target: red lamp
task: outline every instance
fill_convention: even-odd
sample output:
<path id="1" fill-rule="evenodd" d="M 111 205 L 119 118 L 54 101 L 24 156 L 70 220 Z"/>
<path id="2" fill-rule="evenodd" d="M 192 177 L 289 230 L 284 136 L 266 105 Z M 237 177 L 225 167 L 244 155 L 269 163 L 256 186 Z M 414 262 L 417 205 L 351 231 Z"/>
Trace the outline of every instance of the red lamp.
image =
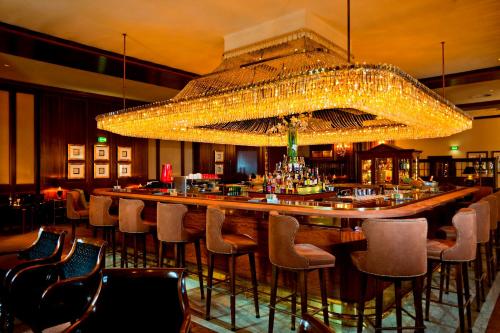
<path id="1" fill-rule="evenodd" d="M 162 169 L 161 173 L 160 180 L 162 183 L 170 183 L 173 181 L 172 172 L 172 167 L 170 163 L 166 163 L 168 164 L 162 164 Z"/>

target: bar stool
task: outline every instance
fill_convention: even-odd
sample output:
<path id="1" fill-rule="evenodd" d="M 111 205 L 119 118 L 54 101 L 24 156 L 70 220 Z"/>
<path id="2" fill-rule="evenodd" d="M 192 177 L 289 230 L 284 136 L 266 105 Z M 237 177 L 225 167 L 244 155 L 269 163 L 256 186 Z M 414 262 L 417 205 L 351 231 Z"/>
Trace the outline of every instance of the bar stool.
<path id="1" fill-rule="evenodd" d="M 279 270 L 288 270 L 294 273 L 295 280 L 294 285 L 297 286 L 297 275 L 299 279 L 301 298 L 301 315 L 307 313 L 307 272 L 318 269 L 319 274 L 320 288 L 322 303 L 323 318 L 325 325 L 329 325 L 328 312 L 328 307 L 325 272 L 330 268 L 335 267 L 335 257 L 331 254 L 311 244 L 295 244 L 294 240 L 299 227 L 299 222 L 294 217 L 274 214 L 270 214 L 269 219 L 269 257 L 272 264 L 272 276 L 269 321 L 268 333 L 273 332 Z M 296 291 L 294 290 L 292 296 L 292 314 L 291 329 L 295 331 Z"/>
<path id="2" fill-rule="evenodd" d="M 138 238 L 141 238 L 143 242 L 143 267 L 146 267 L 146 236 L 150 231 L 149 227 L 142 222 L 141 213 L 144 207 L 144 202 L 140 200 L 130 199 L 125 199 L 119 198 L 119 229 L 122 234 L 122 245 L 121 264 L 121 268 L 126 267 L 128 268 L 127 241 L 127 236 L 132 236 L 134 241 L 134 267 L 138 267 L 138 253 L 137 242 Z"/>
<path id="3" fill-rule="evenodd" d="M 103 234 L 103 239 L 112 244 L 113 267 L 116 267 L 116 238 L 115 240 L 116 227 L 118 223 L 118 216 L 110 215 L 109 210 L 112 203 L 111 197 L 103 196 L 98 196 L 90 195 L 89 212 L 89 223 L 93 228 L 93 235 L 96 239 L 98 230 L 102 230 Z"/>
<path id="4" fill-rule="evenodd" d="M 495 242 L 497 236 L 498 230 L 498 205 L 497 195 L 491 194 L 483 198 L 479 201 L 487 201 L 490 206 L 490 229 L 489 254 L 490 258 L 487 264 L 488 269 L 491 273 L 489 276 L 489 287 L 493 283 L 495 276 L 496 269 L 495 258 L 493 255 L 493 248 L 496 248 L 497 258 L 498 261 L 498 243 Z"/>
<path id="5" fill-rule="evenodd" d="M 500 190 L 494 193 L 495 196 L 496 194 L 497 202 L 497 227 L 495 237 L 495 244 L 496 265 L 496 271 L 500 270 L 500 259 L 499 261 L 500 255 L 500 231 L 498 227 L 498 225 L 500 222 Z"/>
<path id="6" fill-rule="evenodd" d="M 456 241 L 437 239 L 427 241 L 427 255 L 428 261 L 426 295 L 425 319 L 429 321 L 429 309 L 430 305 L 433 263 L 454 265 L 456 278 L 458 306 L 459 310 L 460 331 L 465 332 L 464 306 L 467 311 L 467 319 L 470 330 L 472 328 L 471 305 L 468 275 L 463 273 L 467 271 L 467 264 L 476 259 L 477 239 L 477 233 L 476 210 L 469 208 L 462 208 L 453 217 L 452 222 L 457 231 L 457 236 Z M 464 303 L 464 295 L 465 297 L 465 306 Z"/>
<path id="7" fill-rule="evenodd" d="M 72 226 L 72 230 L 71 239 L 73 240 L 75 237 L 77 224 L 82 221 L 88 220 L 89 216 L 89 210 L 81 207 L 79 202 L 80 198 L 80 192 L 72 190 L 67 192 L 66 197 L 66 218 L 71 221 Z"/>
<path id="8" fill-rule="evenodd" d="M 159 267 L 163 267 L 163 249 L 165 244 L 174 244 L 176 267 L 186 267 L 185 258 L 185 247 L 186 243 L 193 243 L 195 248 L 201 299 L 204 299 L 203 275 L 201 259 L 200 240 L 205 236 L 205 230 L 184 227 L 183 222 L 188 209 L 185 205 L 179 204 L 169 204 L 157 203 L 157 235 L 159 242 Z"/>
<path id="9" fill-rule="evenodd" d="M 482 248 L 483 246 L 485 250 L 486 262 L 490 262 L 490 256 L 491 250 L 489 249 L 490 243 L 490 204 L 486 201 L 479 201 L 472 204 L 467 207 L 476 210 L 477 238 L 476 256 L 475 269 L 475 286 L 477 311 L 479 311 L 481 306 L 481 300 L 485 300 L 484 280 L 490 280 L 491 271 L 489 264 L 487 267 L 487 274 L 483 273 Z M 456 240 L 456 230 L 454 226 L 445 226 L 440 229 L 446 233 L 446 239 Z M 442 302 L 443 282 L 445 276 L 443 266 L 441 270 L 439 297 L 439 302 Z M 446 275 L 446 293 L 448 293 L 449 285 L 449 269 L 450 265 L 446 265 L 447 274 Z"/>
<path id="10" fill-rule="evenodd" d="M 427 221 L 424 217 L 415 219 L 368 219 L 363 222 L 362 229 L 367 241 L 367 251 L 356 251 L 351 254 L 351 259 L 361 274 L 361 288 L 360 299 L 358 303 L 358 316 L 357 331 L 362 333 L 363 327 L 366 287 L 368 277 L 374 278 L 376 283 L 376 314 L 375 331 L 382 330 L 383 294 L 383 288 L 381 288 L 380 281 L 389 281 L 394 282 L 395 291 L 397 328 L 398 333 L 407 328 L 402 326 L 402 302 L 401 281 L 412 280 L 415 312 L 415 330 L 422 333 L 425 327 L 423 322 L 422 303 L 422 281 L 427 271 L 427 255 L 426 251 Z"/>
<path id="11" fill-rule="evenodd" d="M 224 212 L 216 207 L 208 207 L 206 214 L 206 244 L 208 252 L 208 260 L 209 266 L 207 287 L 206 310 L 206 319 L 210 321 L 211 293 L 212 293 L 214 264 L 215 255 L 223 255 L 229 259 L 230 302 L 231 314 L 231 329 L 236 331 L 235 318 L 235 304 L 236 290 L 235 279 L 236 257 L 248 254 L 251 271 L 254 303 L 255 308 L 256 318 L 260 318 L 258 300 L 258 294 L 254 252 L 257 248 L 257 244 L 250 236 L 243 234 L 222 234 L 222 228 L 225 218 Z"/>

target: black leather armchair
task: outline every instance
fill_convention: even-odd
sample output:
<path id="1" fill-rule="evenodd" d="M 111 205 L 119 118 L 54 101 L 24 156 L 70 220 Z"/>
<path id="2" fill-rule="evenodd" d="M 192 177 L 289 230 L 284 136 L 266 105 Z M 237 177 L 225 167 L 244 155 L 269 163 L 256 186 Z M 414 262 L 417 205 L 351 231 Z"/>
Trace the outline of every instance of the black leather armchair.
<path id="1" fill-rule="evenodd" d="M 30 266 L 43 264 L 60 261 L 62 253 L 66 231 L 59 230 L 48 227 L 40 227 L 37 238 L 34 243 L 25 249 L 14 251 L 4 252 L 0 252 L 0 280 L 2 288 L 6 283 L 10 282 L 10 278 L 16 273 L 22 269 Z"/>
<path id="2" fill-rule="evenodd" d="M 24 249 L 15 251 L 4 252 L 0 252 L 0 324 L 4 327 L 8 309 L 8 298 L 6 293 L 6 289 L 10 283 L 11 278 L 18 272 L 23 269 L 32 266 L 60 261 L 62 253 L 66 231 L 58 230 L 48 227 L 41 227 L 38 233 L 38 237 L 32 245 Z"/>
<path id="3" fill-rule="evenodd" d="M 72 249 L 65 259 L 54 264 L 47 264 L 25 268 L 13 276 L 7 291 L 9 298 L 9 308 L 13 316 L 19 319 L 31 327 L 34 332 L 40 332 L 46 328 L 70 321 L 74 321 L 81 316 L 89 305 L 98 288 L 104 264 L 105 242 L 100 240 L 79 238 L 74 241 Z"/>
<path id="4" fill-rule="evenodd" d="M 134 332 L 189 332 L 191 324 L 191 318 L 184 278 L 184 270 L 177 268 L 133 269 L 108 269 L 103 271 L 102 281 L 98 292 L 91 305 L 80 319 L 63 333 L 91 333 L 118 332 L 123 333 Z"/>

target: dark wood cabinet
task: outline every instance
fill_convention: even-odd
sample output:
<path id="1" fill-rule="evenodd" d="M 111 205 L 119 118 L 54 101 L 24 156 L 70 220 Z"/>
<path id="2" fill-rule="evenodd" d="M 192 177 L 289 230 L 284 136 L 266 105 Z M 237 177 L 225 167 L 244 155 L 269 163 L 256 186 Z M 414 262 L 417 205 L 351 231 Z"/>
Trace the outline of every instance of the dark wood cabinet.
<path id="1" fill-rule="evenodd" d="M 434 181 L 435 180 L 442 184 L 452 184 L 462 186 L 467 185 L 465 181 L 468 175 L 463 173 L 466 167 L 473 167 L 476 173 L 472 177 L 476 185 L 487 186 L 494 188 L 498 188 L 497 180 L 495 176 L 498 172 L 495 158 L 454 158 L 451 156 L 429 156 L 428 158 L 419 160 L 419 176 L 423 179 L 428 181 L 432 175 Z"/>
<path id="2" fill-rule="evenodd" d="M 381 144 L 369 150 L 357 152 L 358 162 L 358 173 L 357 182 L 365 184 L 397 184 L 402 183 L 404 179 L 412 178 L 416 177 L 417 163 L 421 151 L 411 149 L 405 149 L 391 145 L 385 144 Z"/>

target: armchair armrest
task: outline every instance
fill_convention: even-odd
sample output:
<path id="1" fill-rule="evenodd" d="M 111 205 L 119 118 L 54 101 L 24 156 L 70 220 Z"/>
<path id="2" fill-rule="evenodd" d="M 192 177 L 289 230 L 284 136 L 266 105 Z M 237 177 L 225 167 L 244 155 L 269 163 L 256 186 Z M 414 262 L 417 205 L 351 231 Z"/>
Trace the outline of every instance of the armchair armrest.
<path id="1" fill-rule="evenodd" d="M 46 258 L 35 259 L 19 263 L 15 267 L 8 271 L 5 277 L 4 282 L 6 286 L 8 286 L 15 275 L 22 270 L 29 267 L 36 266 L 53 263 L 55 259 L 54 256 L 50 256 L 52 257 Z"/>
<path id="2" fill-rule="evenodd" d="M 59 279 L 58 268 L 56 264 L 45 264 L 43 265 L 32 266 L 22 269 L 14 274 L 14 275 L 6 287 L 8 288 L 9 294 L 17 296 L 36 293 L 39 298 L 45 289 Z"/>
<path id="3" fill-rule="evenodd" d="M 57 317 L 56 322 L 74 321 L 82 315 L 89 306 L 97 291 L 101 277 L 101 270 L 86 276 L 67 279 L 58 281 L 48 287 L 42 295 L 39 306 L 39 316 L 47 319 Z"/>

